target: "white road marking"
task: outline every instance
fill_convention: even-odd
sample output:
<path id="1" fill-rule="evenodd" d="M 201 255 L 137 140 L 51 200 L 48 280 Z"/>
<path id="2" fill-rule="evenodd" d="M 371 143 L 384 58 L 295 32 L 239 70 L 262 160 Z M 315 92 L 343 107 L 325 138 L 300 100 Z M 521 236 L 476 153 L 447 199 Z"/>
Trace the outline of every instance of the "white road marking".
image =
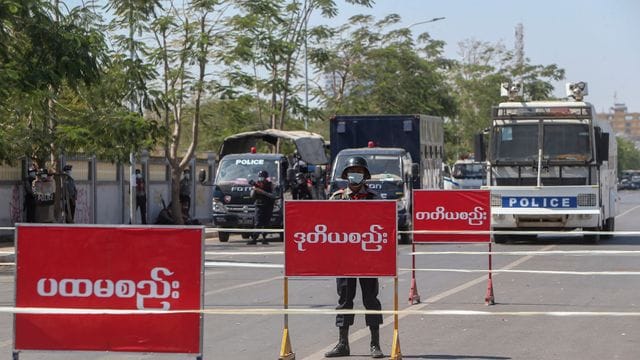
<path id="1" fill-rule="evenodd" d="M 428 298 L 423 303 L 411 306 L 413 310 L 420 310 L 422 309 L 431 303 L 439 301 L 442 299 L 467 289 L 480 283 L 487 281 L 487 275 L 475 279 L 443 292 Z M 324 353 L 332 349 L 335 344 L 330 344 L 324 348 L 302 359 L 305 360 L 317 360 L 324 359 Z M 350 341 L 355 342 L 369 336 L 369 331 L 366 327 L 356 331 L 350 335 Z M 506 270 L 515 267 L 532 258 L 534 256 L 525 256 L 506 265 L 500 270 Z M 389 316 L 385 318 L 381 327 L 393 326 L 393 316 Z M 555 245 L 548 245 L 539 251 L 545 251 L 555 247 Z M 405 313 L 398 315 L 398 321 L 410 314 Z"/>
<path id="2" fill-rule="evenodd" d="M 213 290 L 207 292 L 203 295 L 207 296 L 220 293 L 227 291 L 234 290 L 242 288 L 249 287 L 273 281 L 280 279 L 283 279 L 283 276 L 278 276 L 270 278 L 256 281 L 247 283 L 240 284 L 224 288 Z"/>
<path id="3" fill-rule="evenodd" d="M 639 205 L 637 206 L 636 206 L 626 211 L 621 214 L 620 214 L 615 217 L 619 217 L 617 218 L 624 216 L 629 213 L 639 208 L 640 208 L 640 205 Z"/>

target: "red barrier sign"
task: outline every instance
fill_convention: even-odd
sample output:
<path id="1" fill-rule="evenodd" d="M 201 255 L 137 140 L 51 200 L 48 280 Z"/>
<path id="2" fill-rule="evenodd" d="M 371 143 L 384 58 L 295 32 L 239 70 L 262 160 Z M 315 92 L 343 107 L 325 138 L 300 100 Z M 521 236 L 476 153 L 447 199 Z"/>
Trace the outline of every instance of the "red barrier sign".
<path id="1" fill-rule="evenodd" d="M 15 314 L 15 350 L 67 350 L 152 352 L 202 354 L 201 334 L 202 316 L 196 311 L 202 309 L 202 254 L 203 228 L 174 227 L 158 228 L 140 227 L 58 226 L 18 225 L 16 239 L 16 307 L 136 310 L 196 310 L 188 313 L 130 314 Z"/>
<path id="2" fill-rule="evenodd" d="M 358 277 L 397 276 L 396 258 L 396 241 L 397 232 L 396 205 L 395 201 L 385 200 L 368 201 L 362 200 L 352 201 L 286 201 L 285 206 L 285 276 L 325 276 Z"/>
<path id="3" fill-rule="evenodd" d="M 415 231 L 490 231 L 490 192 L 485 190 L 414 190 L 413 226 Z M 415 233 L 413 242 L 490 242 L 490 234 L 423 234 Z"/>

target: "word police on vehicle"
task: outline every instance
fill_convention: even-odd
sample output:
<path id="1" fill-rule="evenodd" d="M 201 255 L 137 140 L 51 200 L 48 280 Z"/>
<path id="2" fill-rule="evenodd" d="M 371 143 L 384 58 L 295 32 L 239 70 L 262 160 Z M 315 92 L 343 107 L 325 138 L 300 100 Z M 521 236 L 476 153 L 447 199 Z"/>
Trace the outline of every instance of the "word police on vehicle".
<path id="1" fill-rule="evenodd" d="M 263 165 L 264 163 L 264 159 L 236 159 L 235 164 L 238 165 Z"/>

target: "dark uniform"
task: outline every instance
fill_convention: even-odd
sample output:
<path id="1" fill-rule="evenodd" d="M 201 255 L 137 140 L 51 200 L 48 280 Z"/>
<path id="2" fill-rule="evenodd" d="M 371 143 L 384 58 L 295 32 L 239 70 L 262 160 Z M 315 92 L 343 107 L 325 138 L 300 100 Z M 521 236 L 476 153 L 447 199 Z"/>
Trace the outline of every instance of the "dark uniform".
<path id="1" fill-rule="evenodd" d="M 367 310 L 381 310 L 381 303 L 377 297 L 379 289 L 379 283 L 377 278 L 336 278 L 337 285 L 338 303 L 336 310 L 353 309 L 353 303 L 356 293 L 356 284 L 359 280 L 364 305 Z M 341 177 L 350 181 L 349 187 L 337 191 L 331 195 L 330 200 L 369 200 L 378 198 L 377 194 L 369 189 L 363 181 L 370 178 L 370 174 L 367 168 L 366 160 L 361 157 L 354 157 L 349 159 Z M 334 357 L 349 356 L 350 352 L 348 341 L 348 329 L 354 322 L 354 314 L 337 314 L 336 319 L 336 325 L 340 331 L 339 343 L 329 352 L 324 355 L 327 357 Z M 371 341 L 370 345 L 371 357 L 380 358 L 384 356 L 380 349 L 379 340 L 379 325 L 383 323 L 383 318 L 381 314 L 365 314 L 365 321 L 371 332 Z M 351 178 L 351 173 L 355 168 L 359 168 L 360 178 L 356 179 Z"/>
<path id="2" fill-rule="evenodd" d="M 252 192 L 255 199 L 255 204 L 254 227 L 257 228 L 265 228 L 269 226 L 271 217 L 272 215 L 276 197 L 273 193 L 273 186 L 272 182 L 268 180 L 268 175 L 267 171 L 263 170 L 258 173 L 258 182 L 253 183 L 254 189 Z M 255 232 L 251 235 L 251 239 L 246 243 L 249 245 L 255 245 L 260 234 L 259 232 Z M 268 244 L 266 237 L 266 233 L 262 233 L 263 237 L 262 244 Z"/>
<path id="3" fill-rule="evenodd" d="M 77 197 L 77 190 L 74 179 L 71 175 L 72 165 L 65 165 L 63 169 L 65 174 L 64 181 L 64 189 L 66 196 L 67 202 L 64 207 L 65 211 L 65 223 L 75 223 L 75 213 Z"/>
<path id="4" fill-rule="evenodd" d="M 24 204 L 26 212 L 26 222 L 31 223 L 35 222 L 35 212 L 36 202 L 35 197 L 33 191 L 33 183 L 36 178 L 36 168 L 32 166 L 29 169 L 27 178 L 24 184 L 25 196 L 24 200 Z"/>
<path id="5" fill-rule="evenodd" d="M 379 285 L 377 278 L 337 278 L 337 292 L 339 297 L 337 309 L 353 309 L 353 303 L 356 293 L 356 283 L 359 279 L 363 300 L 363 304 L 367 310 L 381 310 L 381 304 L 377 297 Z M 332 200 L 362 200 L 377 199 L 377 194 L 368 189 L 365 184 L 360 191 L 354 192 L 347 188 L 336 192 L 329 198 Z M 338 314 L 336 317 L 336 327 L 351 326 L 354 322 L 354 314 Z M 381 314 L 365 314 L 365 321 L 367 326 L 378 326 L 383 323 L 383 318 Z"/>
<path id="6" fill-rule="evenodd" d="M 183 177 L 180 181 L 180 191 L 179 195 L 181 204 L 185 205 L 188 211 L 190 209 L 191 203 L 191 192 L 192 184 L 190 178 L 190 168 L 186 168 L 183 173 Z"/>
<path id="7" fill-rule="evenodd" d="M 145 181 L 141 173 L 140 169 L 135 169 L 135 176 L 136 186 L 135 190 L 136 194 L 136 212 L 139 207 L 141 216 L 141 224 L 147 224 L 147 216 L 146 211 L 147 207 L 146 202 L 146 194 Z"/>

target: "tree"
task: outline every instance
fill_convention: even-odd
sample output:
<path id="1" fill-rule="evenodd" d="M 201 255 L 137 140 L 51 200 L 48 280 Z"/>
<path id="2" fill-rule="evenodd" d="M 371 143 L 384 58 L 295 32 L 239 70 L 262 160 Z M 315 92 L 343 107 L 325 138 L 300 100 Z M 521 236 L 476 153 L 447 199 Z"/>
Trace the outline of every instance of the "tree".
<path id="1" fill-rule="evenodd" d="M 636 170 L 640 169 L 640 150 L 637 149 L 632 141 L 625 139 L 621 137 L 616 137 L 617 142 L 618 154 L 618 176 L 620 176 L 624 170 Z"/>
<path id="2" fill-rule="evenodd" d="M 56 139 L 57 125 L 60 119 L 57 113 L 60 103 L 56 98 L 59 91 L 66 89 L 77 93 L 81 85 L 88 86 L 99 81 L 105 57 L 106 44 L 90 13 L 82 8 L 75 8 L 66 13 L 61 12 L 57 6 L 36 0 L 21 2 L 8 2 L 7 13 L 2 10 L 3 25 L 0 34 L 0 42 L 6 56 L 0 56 L 2 63 L 0 78 L 3 82 L 3 88 L 0 92 L 0 120 L 8 125 L 3 127 L 7 139 L 18 140 L 12 144 L 3 142 L 0 147 L 4 156 L 1 160 L 11 162 L 22 155 L 33 159 L 43 167 L 48 158 L 52 168 L 56 168 L 58 159 L 63 150 L 59 148 Z"/>
<path id="3" fill-rule="evenodd" d="M 226 45 L 226 23 L 224 14 L 229 2 L 214 0 L 199 0 L 188 3 L 173 1 L 113 0 L 111 6 L 118 17 L 113 26 L 126 24 L 130 30 L 128 37 L 115 35 L 120 41 L 122 52 L 129 50 L 131 63 L 125 63 L 131 90 L 129 94 L 130 102 L 136 104 L 141 114 L 145 110 L 147 117 L 155 119 L 165 134 L 161 144 L 170 167 L 172 184 L 172 209 L 175 214 L 182 213 L 180 203 L 174 200 L 179 198 L 180 177 L 194 156 L 198 144 L 199 128 L 202 116 L 201 105 L 205 95 L 224 95 L 228 88 L 211 78 L 208 66 L 211 62 L 218 63 Z M 136 33 L 141 35 L 144 39 L 134 39 Z M 176 217 L 179 224 L 183 223 L 182 217 Z"/>
<path id="4" fill-rule="evenodd" d="M 453 116 L 456 112 L 456 106 L 444 73 L 443 62 L 439 57 L 442 46 L 441 42 L 434 41 L 425 34 L 419 38 L 419 47 L 414 43 L 410 29 L 387 30 L 388 27 L 396 25 L 400 22 L 399 15 L 392 14 L 377 22 L 370 16 L 356 16 L 351 18 L 349 24 L 333 29 L 326 28 L 327 37 L 321 38 L 320 46 L 314 49 L 312 58 L 319 70 L 320 80 L 317 89 L 317 93 L 327 113 L 421 113 L 445 116 Z"/>
<path id="5" fill-rule="evenodd" d="M 564 79 L 564 70 L 559 68 L 554 64 L 545 66 L 541 65 L 531 65 L 528 58 L 523 64 L 517 64 L 514 60 L 513 53 L 505 48 L 501 43 L 494 44 L 471 39 L 459 43 L 459 51 L 460 59 L 452 62 L 448 72 L 450 81 L 453 86 L 457 104 L 460 110 L 459 115 L 448 122 L 445 127 L 445 139 L 448 149 L 447 156 L 450 161 L 462 155 L 471 153 L 473 146 L 473 135 L 481 132 L 491 124 L 491 106 L 496 106 L 503 100 L 500 96 L 500 84 L 517 80 L 522 81 L 524 88 L 524 99 L 531 100 L 539 100 L 551 98 L 553 87 L 550 82 Z"/>
<path id="6" fill-rule="evenodd" d="M 283 129 L 288 116 L 309 113 L 300 97 L 303 85 L 299 68 L 300 59 L 307 37 L 321 27 L 308 28 L 309 19 L 313 13 L 318 12 L 325 18 L 334 17 L 338 11 L 336 2 L 332 0 L 262 0 L 241 3 L 242 15 L 234 17 L 234 23 L 237 27 L 236 40 L 237 45 L 233 55 L 238 62 L 253 68 L 253 73 L 247 73 L 237 68 L 237 77 L 245 80 L 245 86 L 255 90 L 257 105 L 261 104 L 260 98 L 263 94 L 268 100 L 268 112 L 271 128 Z M 373 5 L 373 0 L 349 0 L 345 2 L 367 6 Z M 262 123 L 262 111 L 259 107 L 259 122 Z"/>

